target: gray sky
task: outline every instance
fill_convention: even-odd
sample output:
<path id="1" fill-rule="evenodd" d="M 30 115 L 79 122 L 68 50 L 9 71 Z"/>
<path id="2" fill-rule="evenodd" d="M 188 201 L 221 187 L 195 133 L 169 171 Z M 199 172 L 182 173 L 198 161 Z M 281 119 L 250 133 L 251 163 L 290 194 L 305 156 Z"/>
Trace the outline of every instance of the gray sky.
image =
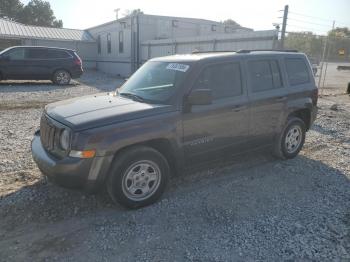
<path id="1" fill-rule="evenodd" d="M 269 29 L 273 28 L 272 23 L 281 21 L 282 12 L 278 12 L 283 8 L 285 4 L 289 4 L 290 13 L 287 31 L 314 31 L 315 33 L 322 34 L 326 32 L 331 28 L 332 20 L 336 20 L 336 26 L 343 27 L 345 26 L 350 27 L 350 0 L 292 0 L 288 1 L 272 0 L 251 0 L 241 1 L 229 0 L 201 1 L 179 0 L 175 1 L 165 0 L 128 0 L 124 1 L 106 0 L 49 0 L 51 6 L 55 13 L 56 17 L 63 20 L 64 27 L 69 28 L 85 29 L 115 19 L 114 9 L 121 7 L 120 16 L 128 9 L 140 9 L 147 14 L 178 16 L 200 18 L 221 21 L 230 18 L 234 20 L 243 26 L 252 28 L 256 30 Z M 26 3 L 30 0 L 23 0 L 22 2 Z"/>

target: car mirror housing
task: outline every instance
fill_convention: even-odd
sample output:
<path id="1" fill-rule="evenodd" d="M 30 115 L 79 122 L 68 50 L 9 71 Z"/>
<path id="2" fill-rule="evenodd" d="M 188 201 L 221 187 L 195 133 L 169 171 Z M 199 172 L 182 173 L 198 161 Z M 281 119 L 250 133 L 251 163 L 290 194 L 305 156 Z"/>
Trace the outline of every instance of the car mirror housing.
<path id="1" fill-rule="evenodd" d="M 210 89 L 196 89 L 191 92 L 187 98 L 187 102 L 191 105 L 208 105 L 212 103 L 212 90 Z"/>

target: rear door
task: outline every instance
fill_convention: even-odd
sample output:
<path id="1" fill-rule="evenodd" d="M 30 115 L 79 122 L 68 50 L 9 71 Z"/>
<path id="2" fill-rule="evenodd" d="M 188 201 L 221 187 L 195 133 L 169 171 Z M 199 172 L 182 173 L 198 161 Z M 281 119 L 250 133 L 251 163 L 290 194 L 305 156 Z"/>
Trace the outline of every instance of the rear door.
<path id="1" fill-rule="evenodd" d="M 281 71 L 281 62 L 279 58 L 263 57 L 257 58 L 248 58 L 245 63 L 248 77 L 248 90 L 251 108 L 250 129 L 250 140 L 251 144 L 258 146 L 272 143 L 275 135 L 279 129 L 279 125 L 283 118 L 287 100 L 286 89 L 283 82 Z"/>
<path id="2" fill-rule="evenodd" d="M 243 147 L 247 139 L 249 124 L 249 117 L 248 100 L 244 81 L 242 75 L 241 62 L 225 62 L 206 66 L 199 75 L 192 89 L 211 89 L 213 93 L 213 103 L 209 105 L 193 105 L 189 112 L 183 114 L 184 142 L 183 140 L 186 159 L 190 161 L 194 158 L 210 152 L 215 152 L 224 148 L 230 147 L 235 148 L 238 152 Z"/>

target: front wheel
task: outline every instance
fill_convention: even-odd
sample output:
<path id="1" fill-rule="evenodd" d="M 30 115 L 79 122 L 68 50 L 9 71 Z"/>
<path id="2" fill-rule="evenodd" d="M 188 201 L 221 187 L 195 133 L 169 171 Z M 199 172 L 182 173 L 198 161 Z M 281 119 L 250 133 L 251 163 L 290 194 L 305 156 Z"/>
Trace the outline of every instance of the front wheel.
<path id="1" fill-rule="evenodd" d="M 70 73 L 65 70 L 57 70 L 54 74 L 52 80 L 55 84 L 62 85 L 68 85 L 70 83 L 71 77 Z"/>
<path id="2" fill-rule="evenodd" d="M 149 205 L 157 201 L 163 193 L 166 187 L 168 181 L 170 170 L 168 163 L 164 156 L 156 150 L 149 147 L 137 146 L 120 153 L 121 154 L 115 161 L 113 165 L 107 181 L 107 190 L 112 200 L 128 208 L 137 208 Z"/>
<path id="3" fill-rule="evenodd" d="M 306 130 L 305 123 L 301 119 L 296 117 L 291 117 L 287 122 L 284 129 L 276 141 L 274 153 L 277 157 L 284 159 L 290 159 L 296 157 L 302 148 L 305 140 Z"/>

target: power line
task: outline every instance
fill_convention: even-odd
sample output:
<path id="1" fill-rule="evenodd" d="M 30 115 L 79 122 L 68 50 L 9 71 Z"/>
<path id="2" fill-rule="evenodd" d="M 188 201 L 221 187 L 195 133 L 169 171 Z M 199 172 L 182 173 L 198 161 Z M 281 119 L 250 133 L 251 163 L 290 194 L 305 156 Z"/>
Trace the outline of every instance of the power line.
<path id="1" fill-rule="evenodd" d="M 309 18 L 321 20 L 331 22 L 335 21 L 334 20 L 330 19 L 327 19 L 315 16 L 311 16 L 309 15 L 303 14 L 296 12 L 288 12 L 297 16 L 307 17 Z M 348 23 L 348 22 L 341 21 L 337 20 L 335 20 L 337 25 L 339 24 L 350 28 L 349 24 Z"/>
<path id="2" fill-rule="evenodd" d="M 304 30 L 310 31 L 312 32 L 323 33 L 324 35 L 328 33 L 320 30 L 316 30 L 313 28 L 306 27 L 298 25 L 290 24 L 288 24 L 288 26 L 293 27 Z"/>
<path id="3" fill-rule="evenodd" d="M 321 26 L 329 28 L 331 28 L 331 25 L 330 25 L 315 23 L 303 20 L 291 18 L 287 18 L 290 20 L 304 23 L 315 25 Z"/>

